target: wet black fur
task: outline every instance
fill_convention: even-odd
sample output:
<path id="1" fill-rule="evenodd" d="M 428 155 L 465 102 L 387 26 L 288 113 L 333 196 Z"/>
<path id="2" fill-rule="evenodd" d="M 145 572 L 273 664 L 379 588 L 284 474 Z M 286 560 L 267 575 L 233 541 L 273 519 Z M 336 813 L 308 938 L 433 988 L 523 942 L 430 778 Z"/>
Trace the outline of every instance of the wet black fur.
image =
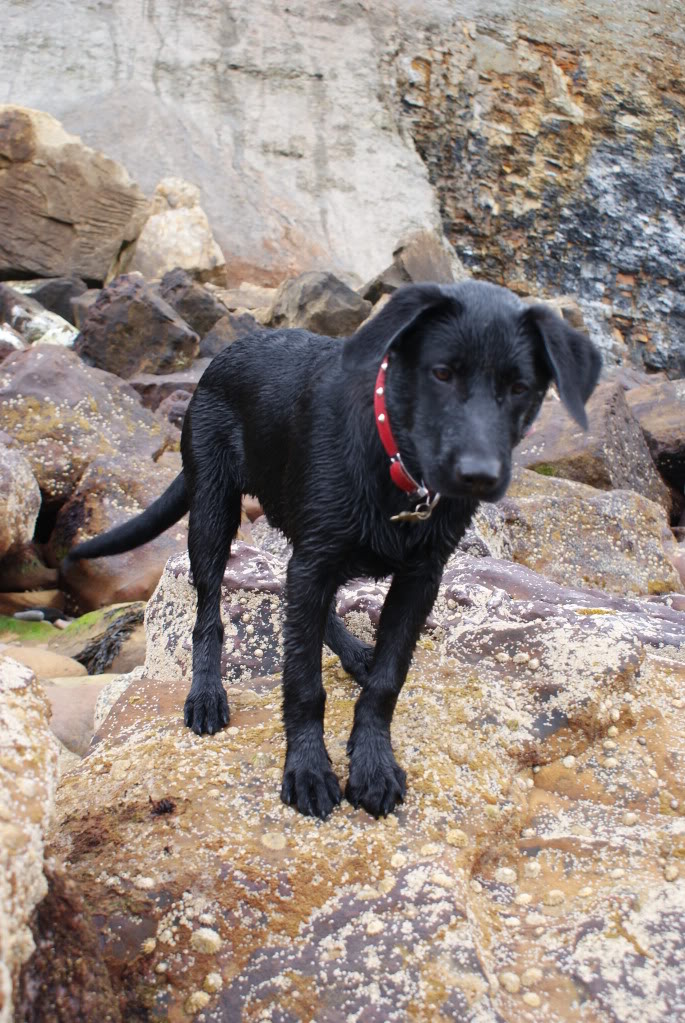
<path id="1" fill-rule="evenodd" d="M 595 385 L 601 364 L 596 349 L 585 337 L 543 306 L 526 307 L 507 290 L 471 281 L 455 286 L 411 285 L 398 291 L 376 317 L 343 342 L 297 330 L 262 331 L 239 340 L 219 354 L 206 370 L 189 405 L 182 436 L 183 472 L 160 498 L 133 521 L 76 547 L 69 558 L 95 557 L 131 549 L 157 535 L 190 510 L 189 553 L 199 602 L 193 637 L 193 678 L 185 706 L 185 723 L 197 733 L 214 733 L 230 720 L 219 669 L 223 632 L 219 612 L 221 580 L 240 518 L 241 494 L 257 495 L 271 523 L 288 537 L 294 546 L 287 573 L 283 707 L 287 744 L 282 799 L 304 813 L 325 818 L 342 797 L 322 739 L 325 699 L 321 673 L 322 643 L 328 644 L 361 686 L 348 748 L 350 758 L 346 797 L 375 816 L 388 814 L 405 795 L 405 774 L 392 755 L 390 722 L 421 629 L 435 599 L 445 563 L 462 536 L 480 500 L 498 500 L 509 484 L 511 451 L 534 418 L 550 382 L 555 381 L 564 404 L 581 425 L 586 425 L 584 406 Z M 386 397 L 392 428 L 411 474 L 443 495 L 429 521 L 394 523 L 389 518 L 414 503 L 393 484 L 374 422 L 373 395 L 377 369 L 386 350 L 390 352 Z M 393 575 L 373 648 L 351 636 L 335 612 L 335 593 L 344 582 L 360 576 L 382 577 Z"/>

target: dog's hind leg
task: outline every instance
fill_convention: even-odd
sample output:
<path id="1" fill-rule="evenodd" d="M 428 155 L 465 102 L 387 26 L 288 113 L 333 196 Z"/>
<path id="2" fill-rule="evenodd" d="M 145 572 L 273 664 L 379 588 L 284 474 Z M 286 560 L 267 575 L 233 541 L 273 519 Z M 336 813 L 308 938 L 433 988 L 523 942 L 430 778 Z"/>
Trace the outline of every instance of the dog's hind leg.
<path id="1" fill-rule="evenodd" d="M 339 658 L 344 671 L 351 675 L 362 688 L 366 685 L 374 653 L 374 647 L 361 641 L 350 633 L 335 610 L 336 605 L 332 604 L 327 618 L 324 639 L 326 644 Z"/>
<path id="2" fill-rule="evenodd" d="M 361 806 L 374 816 L 387 816 L 404 797 L 406 788 L 406 776 L 395 760 L 391 745 L 390 726 L 398 696 L 404 683 L 418 637 L 437 595 L 443 567 L 430 563 L 424 570 L 395 574 L 383 608 L 378 628 L 374 658 L 367 682 L 356 704 L 353 727 L 348 744 L 350 760 L 346 797 L 354 806 Z"/>
<path id="3" fill-rule="evenodd" d="M 287 804 L 296 806 L 303 814 L 325 818 L 341 800 L 341 790 L 337 779 L 331 768 L 323 737 L 324 714 L 326 697 L 321 677 L 321 654 L 327 617 L 337 585 L 329 570 L 300 555 L 296 551 L 289 562 L 287 578 L 287 605 L 284 635 L 283 710 L 287 747 L 281 798 Z"/>
<path id="4" fill-rule="evenodd" d="M 184 723 L 198 734 L 213 734 L 229 722 L 228 700 L 221 679 L 221 652 L 224 632 L 220 614 L 220 599 L 221 585 L 231 543 L 240 524 L 241 495 L 240 488 L 223 466 L 211 465 L 200 474 L 194 472 L 188 539 L 191 568 L 198 598 L 196 623 L 193 632 L 193 679 L 184 707 Z"/>

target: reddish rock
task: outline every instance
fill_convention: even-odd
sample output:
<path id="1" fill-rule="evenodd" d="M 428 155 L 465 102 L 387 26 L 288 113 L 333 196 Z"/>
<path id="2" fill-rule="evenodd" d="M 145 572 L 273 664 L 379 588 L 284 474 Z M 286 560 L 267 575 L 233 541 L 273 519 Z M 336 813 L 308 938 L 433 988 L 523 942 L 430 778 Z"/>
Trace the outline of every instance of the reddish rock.
<path id="1" fill-rule="evenodd" d="M 41 502 L 40 490 L 29 463 L 19 450 L 6 446 L 0 441 L 0 558 L 29 544 L 32 540 Z"/>
<path id="2" fill-rule="evenodd" d="M 685 488 L 685 380 L 669 381 L 664 380 L 628 391 L 626 397 L 629 407 L 642 428 L 650 451 L 662 475 L 682 493 Z"/>
<path id="3" fill-rule="evenodd" d="M 163 416 L 174 426 L 181 429 L 188 405 L 193 395 L 187 390 L 175 390 L 162 401 L 158 407 L 158 413 Z"/>
<path id="4" fill-rule="evenodd" d="M 239 337 L 249 334 L 261 328 L 261 324 L 249 313 L 231 314 L 223 316 L 200 341 L 200 354 L 205 357 L 212 358 Z"/>
<path id="5" fill-rule="evenodd" d="M 404 284 L 430 281 L 447 284 L 455 282 L 466 275 L 453 248 L 444 236 L 428 229 L 412 233 L 399 242 L 393 253 L 393 262 L 388 268 L 365 285 L 360 291 L 361 296 L 375 305 L 383 295 L 390 294 Z"/>
<path id="6" fill-rule="evenodd" d="M 226 306 L 218 299 L 214 293 L 195 280 L 187 270 L 177 267 L 164 275 L 158 287 L 161 296 L 201 338 L 206 335 L 212 328 L 227 312 Z"/>
<path id="7" fill-rule="evenodd" d="M 139 273 L 120 275 L 102 290 L 86 314 L 74 346 L 79 355 L 89 364 L 127 378 L 142 372 L 169 373 L 188 367 L 199 352 L 198 336 L 173 309 L 149 287 Z"/>

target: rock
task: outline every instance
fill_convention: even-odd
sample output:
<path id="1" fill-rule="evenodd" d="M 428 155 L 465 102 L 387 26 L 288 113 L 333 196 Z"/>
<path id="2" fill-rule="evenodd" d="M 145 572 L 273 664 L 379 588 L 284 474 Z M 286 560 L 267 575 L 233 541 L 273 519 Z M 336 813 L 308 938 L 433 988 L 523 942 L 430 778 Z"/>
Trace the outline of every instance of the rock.
<path id="1" fill-rule="evenodd" d="M 197 358 L 187 368 L 169 374 L 139 373 L 130 379 L 130 384 L 140 395 L 143 405 L 154 410 L 167 398 L 176 391 L 182 390 L 192 394 L 211 359 L 207 358 Z"/>
<path id="2" fill-rule="evenodd" d="M 212 234 L 208 219 L 200 204 L 200 189 L 186 181 L 169 177 L 158 183 L 150 207 L 150 214 L 133 246 L 121 252 L 110 270 L 110 277 L 126 272 L 137 271 L 149 280 L 162 278 L 167 272 L 180 268 L 187 271 L 198 280 L 226 284 L 226 270 L 224 257 Z"/>
<path id="3" fill-rule="evenodd" d="M 76 297 L 72 300 L 72 306 L 75 324 L 80 330 L 90 309 L 97 299 L 101 290 L 100 288 L 90 288 L 80 296 Z"/>
<path id="4" fill-rule="evenodd" d="M 83 1023 L 123 1023 L 109 977 L 99 950 L 98 934 L 90 916 L 88 894 L 82 891 L 53 863 L 46 868 L 48 893 L 38 906 L 32 922 L 36 952 L 23 968 L 17 987 L 16 1002 L 16 1018 L 25 1023 L 65 1023 L 69 1018 Z"/>
<path id="5" fill-rule="evenodd" d="M 23 611 L 30 608 L 52 609 L 58 613 L 64 613 L 65 601 L 63 592 L 54 588 L 45 590 L 37 590 L 30 592 L 0 592 L 0 615 L 12 615 L 18 611 Z"/>
<path id="6" fill-rule="evenodd" d="M 584 431 L 573 422 L 561 405 L 555 394 L 548 395 L 532 430 L 515 451 L 515 463 L 543 474 L 577 481 L 602 490 L 630 489 L 661 504 L 668 515 L 671 511 L 671 495 L 657 471 L 637 420 L 627 402 L 627 394 L 619 381 L 611 380 L 599 384 L 586 406 L 589 424 L 589 431 Z"/>
<path id="7" fill-rule="evenodd" d="M 95 707 L 101 691 L 110 680 L 111 675 L 99 674 L 80 679 L 70 676 L 65 677 L 45 678 L 43 688 L 51 708 L 50 728 L 59 741 L 71 752 L 79 756 L 86 754 L 95 731 L 94 720 Z"/>
<path id="8" fill-rule="evenodd" d="M 173 470 L 154 465 L 146 459 L 133 456 L 99 456 L 91 462 L 68 500 L 59 510 L 49 544 L 49 557 L 55 565 L 59 565 L 70 549 L 78 543 L 107 531 L 139 514 L 161 494 L 176 476 Z M 96 609 L 111 604 L 147 599 L 155 588 L 167 560 L 172 555 L 187 548 L 187 520 L 183 519 L 176 525 L 140 548 L 115 556 L 77 561 L 65 570 L 64 580 L 82 610 Z"/>
<path id="9" fill-rule="evenodd" d="M 0 323 L 0 363 L 9 355 L 16 351 L 24 350 L 26 346 L 24 340 L 18 332 L 6 323 Z"/>
<path id="10" fill-rule="evenodd" d="M 214 292 L 206 288 L 196 281 L 187 270 L 177 267 L 165 274 L 159 285 L 159 294 L 201 338 L 206 335 L 219 320 L 226 315 L 227 309 Z"/>
<path id="11" fill-rule="evenodd" d="M 29 463 L 19 450 L 11 448 L 0 442 L 0 559 L 4 558 L 7 554 L 23 547 L 31 542 L 41 504 L 40 490 Z"/>
<path id="12" fill-rule="evenodd" d="M 101 922 L 102 951 L 124 1018 L 140 1016 L 149 991 L 163 986 L 166 1013 L 174 1017 L 202 991 L 206 1020 L 239 1019 L 256 1003 L 265 1017 L 287 1011 L 294 1021 L 323 1020 L 367 1014 L 396 1023 L 408 1018 L 519 1019 L 519 988 L 538 997 L 558 1019 L 566 1018 L 569 998 L 582 974 L 585 1012 L 599 1016 L 611 1005 L 630 1005 L 630 1018 L 666 1023 L 667 1015 L 650 1012 L 655 1003 L 685 1008 L 682 997 L 683 898 L 667 879 L 661 861 L 677 858 L 681 811 L 663 813 L 664 788 L 680 807 L 685 790 L 673 776 L 671 751 L 680 749 L 679 693 L 685 678 L 678 651 L 685 639 L 685 613 L 658 601 L 635 600 L 570 590 L 515 564 L 459 555 L 449 564 L 428 633 L 420 641 L 393 723 L 394 750 L 409 775 L 409 796 L 393 817 L 379 822 L 343 803 L 325 824 L 315 826 L 279 802 L 279 784 L 284 751 L 278 681 L 267 658 L 230 675 L 231 726 L 213 737 L 197 737 L 183 727 L 181 709 L 189 681 L 172 650 L 193 620 L 193 597 L 180 558 L 170 562 L 164 584 L 176 597 L 147 610 L 152 663 L 172 669 L 165 677 L 125 676 L 87 758 L 61 782 L 55 846 Z M 222 605 L 226 624 L 243 623 L 246 647 L 256 631 L 277 641 L 280 623 L 275 599 L 284 574 L 285 558 L 236 544 L 236 562 L 225 578 Z M 359 691 L 332 656 L 324 656 L 327 743 L 335 770 L 344 781 L 352 704 Z M 357 635 L 372 637 L 384 587 L 365 583 L 342 590 L 339 608 Z M 618 903 L 627 933 L 649 941 L 649 957 L 613 931 Z M 512 973 L 502 986 L 488 980 Z M 228 629 L 229 653 L 237 633 Z"/>
<path id="13" fill-rule="evenodd" d="M 270 309 L 278 287 L 261 286 L 243 280 L 237 287 L 227 288 L 222 288 L 212 284 L 207 285 L 208 290 L 218 298 L 228 311 L 239 314 L 246 310 L 252 313 L 261 322 L 267 318 L 263 315 Z"/>
<path id="14" fill-rule="evenodd" d="M 57 571 L 45 565 L 42 555 L 34 543 L 30 543 L 15 550 L 4 557 L 0 563 L 0 592 L 7 591 L 20 591 L 37 590 L 53 587 L 57 582 Z"/>
<path id="15" fill-rule="evenodd" d="M 198 353 L 198 337 L 170 306 L 159 297 L 145 282 L 140 275 L 132 273 L 116 277 L 99 295 L 87 313 L 74 347 L 86 363 L 127 378 L 142 372 L 165 373 L 174 372 L 189 366 Z"/>
<path id="16" fill-rule="evenodd" d="M 68 498 L 87 467 L 97 456 L 119 453 L 151 459 L 178 443 L 166 421 L 140 405 L 137 394 L 114 375 L 86 366 L 74 352 L 52 346 L 45 346 L 10 356 L 0 367 L 0 428 L 12 436 L 16 445 L 30 464 L 46 501 L 63 502 Z"/>
<path id="17" fill-rule="evenodd" d="M 9 657 L 30 669 L 41 680 L 57 677 L 80 677 L 88 674 L 87 669 L 80 663 L 72 658 L 54 651 L 43 649 L 34 646 L 11 644 L 0 644 L 0 656 Z"/>
<path id="18" fill-rule="evenodd" d="M 332 274 L 323 272 L 309 272 L 284 282 L 279 288 L 273 300 L 268 324 L 273 327 L 300 327 L 326 336 L 346 336 L 353 333 L 371 311 L 371 303 L 364 300 L 355 292 Z"/>
<path id="19" fill-rule="evenodd" d="M 67 322 L 76 325 L 73 304 L 74 300 L 84 295 L 88 290 L 86 283 L 78 277 L 60 277 L 32 282 L 28 294 L 37 301 L 47 310 L 54 313 Z"/>
<path id="20" fill-rule="evenodd" d="M 571 586 L 596 588 L 611 593 L 638 594 L 683 593 L 679 575 L 669 557 L 677 549 L 662 508 L 654 502 L 632 491 L 622 490 L 603 492 L 587 485 L 560 478 L 550 477 L 519 469 L 505 498 L 497 505 L 482 504 L 474 521 L 477 531 L 493 554 L 528 566 L 548 577 Z"/>
<path id="21" fill-rule="evenodd" d="M 67 133 L 59 122 L 46 113 L 13 105 L 0 105 L 0 219 L 4 226 L 0 243 L 0 269 L 4 275 L 78 276 L 87 279 L 102 280 L 112 260 L 123 246 L 135 238 L 145 218 L 148 202 L 122 166 L 83 145 L 79 138 Z"/>
<path id="22" fill-rule="evenodd" d="M 218 321 L 214 326 L 200 341 L 200 356 L 212 358 L 239 337 L 260 329 L 261 324 L 248 313 L 239 314 L 228 314 Z"/>
<path id="23" fill-rule="evenodd" d="M 14 329 L 22 339 L 25 345 L 40 344 L 52 344 L 72 347 L 78 332 L 73 325 L 55 313 L 47 310 L 36 300 L 5 285 L 0 283 L 0 320 Z"/>
<path id="24" fill-rule="evenodd" d="M 20 969 L 35 949 L 30 927 L 34 911 L 48 890 L 44 873 L 44 853 L 46 833 L 53 812 L 57 773 L 57 746 L 48 727 L 49 707 L 41 687 L 30 669 L 4 656 L 0 660 L 0 795 L 0 1021 L 8 1023 L 14 1018 L 12 1010 L 13 995 Z"/>
<path id="25" fill-rule="evenodd" d="M 187 408 L 192 396 L 191 392 L 184 390 L 175 390 L 161 402 L 158 408 L 159 414 L 164 416 L 171 424 L 179 429 L 181 429 Z"/>
<path id="26" fill-rule="evenodd" d="M 135 648 L 138 627 L 142 624 L 145 606 L 141 601 L 116 605 L 87 613 L 76 619 L 60 632 L 54 630 L 43 641 L 47 649 L 69 656 L 83 665 L 90 675 L 99 675 L 110 670 L 117 659 L 126 652 L 128 643 L 133 639 Z"/>
<path id="27" fill-rule="evenodd" d="M 635 388 L 627 392 L 626 399 L 631 410 L 641 427 L 653 458 L 662 475 L 681 493 L 685 490 L 685 379 L 672 382 L 662 381 Z"/>
<path id="28" fill-rule="evenodd" d="M 528 305 L 543 304 L 554 310 L 557 314 L 561 316 L 574 328 L 587 334 L 590 333 L 584 318 L 583 311 L 574 297 L 566 295 L 550 298 L 542 296 L 522 296 L 523 301 Z"/>
<path id="29" fill-rule="evenodd" d="M 453 283 L 465 277 L 465 272 L 456 253 L 443 234 L 435 231 L 415 231 L 399 242 L 393 253 L 393 262 L 388 268 L 359 290 L 362 297 L 375 305 L 383 295 L 390 294 L 403 284 L 431 281 L 446 284 Z"/>

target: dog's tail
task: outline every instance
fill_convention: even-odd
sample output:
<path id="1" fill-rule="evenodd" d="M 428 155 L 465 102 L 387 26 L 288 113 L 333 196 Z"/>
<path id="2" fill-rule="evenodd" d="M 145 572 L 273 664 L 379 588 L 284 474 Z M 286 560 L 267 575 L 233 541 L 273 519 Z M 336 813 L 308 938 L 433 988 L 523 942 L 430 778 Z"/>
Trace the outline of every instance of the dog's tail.
<path id="1" fill-rule="evenodd" d="M 141 514 L 103 534 L 79 544 L 70 551 L 62 563 L 63 570 L 67 569 L 71 563 L 80 560 L 114 555 L 134 549 L 153 539 L 172 526 L 188 512 L 189 504 L 184 475 L 182 471 L 163 494 L 158 498 Z"/>

